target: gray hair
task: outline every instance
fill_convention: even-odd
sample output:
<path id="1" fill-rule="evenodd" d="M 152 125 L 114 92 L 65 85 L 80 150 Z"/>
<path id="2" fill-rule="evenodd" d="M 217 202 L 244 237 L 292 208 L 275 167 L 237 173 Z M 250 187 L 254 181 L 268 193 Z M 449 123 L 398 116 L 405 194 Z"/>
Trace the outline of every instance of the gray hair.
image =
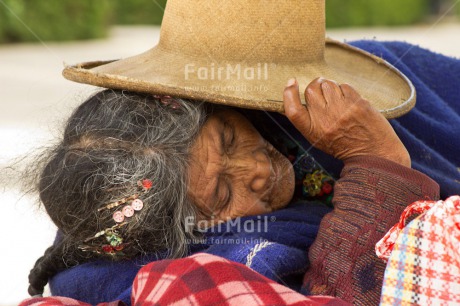
<path id="1" fill-rule="evenodd" d="M 45 156 L 38 165 L 43 165 L 36 176 L 38 193 L 47 213 L 63 234 L 61 245 L 52 247 L 39 260 L 29 276 L 31 286 L 28 293 L 36 293 L 42 291 L 43 278 L 60 270 L 60 267 L 50 267 L 57 258 L 68 258 L 77 263 L 88 257 L 99 255 L 79 254 L 78 245 L 87 238 L 115 224 L 110 211 L 97 212 L 100 207 L 135 193 L 137 180 L 150 179 L 154 187 L 143 197 L 144 208 L 133 216 L 127 225 L 120 229 L 123 238 L 128 244 L 123 251 L 125 257 L 133 257 L 141 254 L 167 251 L 167 257 L 174 258 L 184 256 L 187 252 L 187 239 L 195 239 L 196 232 L 184 221 L 190 216 L 197 218 L 197 208 L 189 199 L 187 193 L 189 150 L 206 118 L 206 107 L 201 103 L 193 103 L 179 99 L 162 100 L 153 96 L 122 91 L 104 90 L 87 99 L 72 115 L 67 123 L 62 141 Z"/>

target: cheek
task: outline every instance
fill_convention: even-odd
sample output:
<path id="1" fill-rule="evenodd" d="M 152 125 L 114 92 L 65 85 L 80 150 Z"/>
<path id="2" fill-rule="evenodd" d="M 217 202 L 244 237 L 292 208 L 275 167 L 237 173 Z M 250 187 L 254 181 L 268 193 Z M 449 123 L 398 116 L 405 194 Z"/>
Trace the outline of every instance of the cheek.
<path id="1" fill-rule="evenodd" d="M 272 191 L 271 197 L 271 201 L 270 205 L 273 210 L 277 210 L 282 208 L 289 204 L 292 199 L 294 193 L 295 185 L 295 177 L 294 170 L 290 161 L 279 153 L 277 153 L 277 163 L 281 170 L 280 173 L 280 179 L 274 187 Z"/>
<path id="2" fill-rule="evenodd" d="M 240 217 L 245 216 L 256 215 L 268 213 L 272 211 L 269 205 L 264 202 L 260 201 L 259 197 L 247 189 L 240 185 L 240 188 L 234 189 L 234 196 L 232 201 L 225 211 L 226 215 L 232 218 Z"/>

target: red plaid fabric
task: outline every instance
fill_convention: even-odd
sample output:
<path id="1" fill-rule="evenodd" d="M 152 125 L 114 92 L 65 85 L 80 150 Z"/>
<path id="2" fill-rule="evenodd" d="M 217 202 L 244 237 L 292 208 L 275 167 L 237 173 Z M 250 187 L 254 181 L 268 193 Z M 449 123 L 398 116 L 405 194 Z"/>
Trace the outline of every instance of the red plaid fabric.
<path id="1" fill-rule="evenodd" d="M 433 201 L 418 201 L 413 203 L 406 208 L 401 215 L 398 223 L 390 229 L 382 239 L 376 244 L 375 249 L 377 256 L 382 259 L 386 261 L 388 260 L 394 247 L 394 245 L 400 234 L 406 226 L 406 220 L 412 216 L 416 214 L 421 214 L 430 209 L 437 203 Z"/>
<path id="2" fill-rule="evenodd" d="M 416 202 L 407 207 L 400 220 L 376 246 L 377 252 L 382 259 L 389 259 L 385 272 L 380 305 L 460 305 L 460 196 L 449 197 L 446 201 L 422 201 Z M 404 226 L 406 219 L 413 213 L 420 213 L 424 212 L 406 226 Z"/>
<path id="3" fill-rule="evenodd" d="M 31 298 L 26 300 L 19 304 L 19 306 L 92 306 L 86 303 L 75 300 L 70 298 L 62 297 L 41 297 L 39 298 Z M 115 302 L 105 303 L 101 303 L 96 306 L 122 306 L 126 304 L 122 302 L 116 301 Z"/>
<path id="4" fill-rule="evenodd" d="M 133 305 L 167 305 L 171 304 L 186 305 L 350 305 L 340 300 L 332 297 L 306 297 L 259 274 L 241 264 L 232 262 L 223 258 L 207 254 L 198 254 L 179 260 L 165 260 L 149 264 L 140 270 L 134 281 L 132 299 Z"/>
<path id="5" fill-rule="evenodd" d="M 133 282 L 132 305 L 140 305 L 144 306 L 155 305 L 283 305 L 309 305 L 313 306 L 320 305 L 351 305 L 341 300 L 333 297 L 321 296 L 311 296 L 307 297 L 296 292 L 265 277 L 245 266 L 214 255 L 200 253 L 186 258 L 173 260 L 164 260 L 150 263 L 141 269 Z M 85 306 L 90 305 L 72 299 L 57 297 L 49 297 L 45 298 L 35 298 L 24 301 L 20 306 L 57 306 L 66 305 Z M 116 302 L 99 304 L 99 306 L 123 305 Z"/>

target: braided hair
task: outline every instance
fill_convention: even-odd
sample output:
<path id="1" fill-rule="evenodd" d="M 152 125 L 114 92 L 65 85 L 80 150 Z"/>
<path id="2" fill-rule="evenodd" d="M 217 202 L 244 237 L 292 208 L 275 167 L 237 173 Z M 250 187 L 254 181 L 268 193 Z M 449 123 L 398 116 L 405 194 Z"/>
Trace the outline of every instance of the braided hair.
<path id="1" fill-rule="evenodd" d="M 194 229 L 187 228 L 186 217 L 197 215 L 196 207 L 187 197 L 188 150 L 198 133 L 206 117 L 205 105 L 171 98 L 166 101 L 161 97 L 114 90 L 104 90 L 89 98 L 74 111 L 66 125 L 62 141 L 35 162 L 35 185 L 41 202 L 49 216 L 59 229 L 60 237 L 36 262 L 29 275 L 29 295 L 41 295 L 49 279 L 63 269 L 97 258 L 106 257 L 111 259 L 130 258 L 143 254 L 166 250 L 169 258 L 183 257 L 187 251 L 187 239 L 196 239 Z M 117 231 L 126 243 L 120 257 L 102 252 L 86 252 L 78 247 L 87 239 L 115 224 L 110 210 L 100 212 L 107 204 L 136 193 L 137 187 L 136 182 L 147 178 L 153 182 L 152 187 L 143 197 L 144 207 L 134 215 L 127 224 Z M 102 244 L 102 240 L 95 239 L 90 242 L 96 248 Z"/>

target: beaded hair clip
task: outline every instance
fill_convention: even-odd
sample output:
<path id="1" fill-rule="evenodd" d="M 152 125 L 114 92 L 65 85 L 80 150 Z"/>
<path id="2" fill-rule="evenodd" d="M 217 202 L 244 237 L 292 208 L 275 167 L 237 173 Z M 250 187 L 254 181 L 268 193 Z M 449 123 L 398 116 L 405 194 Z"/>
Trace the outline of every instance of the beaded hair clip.
<path id="1" fill-rule="evenodd" d="M 124 243 L 121 235 L 118 230 L 129 223 L 130 218 L 137 212 L 141 211 L 144 206 L 144 202 L 140 199 L 141 193 L 147 193 L 152 188 L 153 184 L 151 180 L 145 179 L 137 182 L 137 185 L 140 192 L 121 199 L 117 201 L 110 203 L 105 206 L 98 209 L 98 212 L 115 208 L 124 205 L 123 208 L 117 210 L 113 213 L 112 217 L 116 224 L 97 233 L 95 235 L 84 240 L 84 244 L 80 245 L 79 249 L 83 251 L 90 251 L 99 254 L 106 254 L 114 256 L 117 255 L 123 255 L 122 251 L 128 243 Z M 103 236 L 104 236 L 107 243 L 100 245 L 92 245 L 87 243 L 96 239 Z"/>
<path id="2" fill-rule="evenodd" d="M 176 110 L 180 108 L 180 104 L 173 98 L 171 96 L 167 96 L 155 95 L 153 97 L 157 99 L 159 99 L 162 104 L 163 105 L 170 108 L 174 110 Z"/>

